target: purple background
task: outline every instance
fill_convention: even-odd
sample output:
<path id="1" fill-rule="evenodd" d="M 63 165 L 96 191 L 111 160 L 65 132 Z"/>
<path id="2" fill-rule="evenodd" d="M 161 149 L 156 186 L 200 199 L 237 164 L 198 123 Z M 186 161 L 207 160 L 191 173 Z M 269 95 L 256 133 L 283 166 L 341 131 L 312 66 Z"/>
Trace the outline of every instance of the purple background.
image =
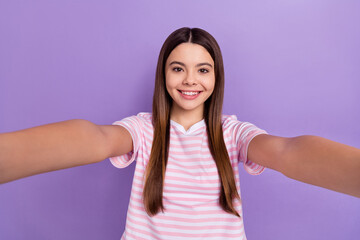
<path id="1" fill-rule="evenodd" d="M 360 148 L 360 66 L 360 1 L 299 0 L 285 1 L 103 1 L 76 0 L 56 1 L 37 1 L 0 1 L 0 132 L 13 131 L 47 123 L 77 118 L 86 119 L 98 124 L 107 124 L 142 111 L 151 111 L 155 67 L 160 47 L 167 36 L 174 30 L 182 26 L 200 27 L 210 32 L 218 41 L 222 49 L 225 64 L 226 78 L 224 113 L 237 115 L 241 121 L 249 121 L 275 135 L 290 137 L 305 134 L 317 135 Z M 119 239 L 124 229 L 134 166 L 118 170 L 106 160 L 100 163 L 29 177 L 0 186 L 0 239 L 60 239 Z M 249 240 L 360 239 L 360 199 L 292 180 L 275 171 L 267 170 L 261 176 L 250 176 L 241 168 L 240 173 L 246 232 Z"/>

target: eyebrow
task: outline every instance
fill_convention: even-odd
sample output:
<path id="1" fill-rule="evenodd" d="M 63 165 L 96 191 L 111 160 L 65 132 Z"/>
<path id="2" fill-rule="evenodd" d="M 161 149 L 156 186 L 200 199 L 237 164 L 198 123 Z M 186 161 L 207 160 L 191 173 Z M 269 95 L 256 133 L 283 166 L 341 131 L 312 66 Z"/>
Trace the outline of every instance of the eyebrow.
<path id="1" fill-rule="evenodd" d="M 185 64 L 181 62 L 177 61 L 174 61 L 169 64 L 170 66 L 176 64 L 180 65 L 185 67 Z M 209 63 L 205 62 L 201 63 L 200 63 L 195 66 L 198 67 L 205 65 L 212 67 L 210 68 L 214 67 Z"/>

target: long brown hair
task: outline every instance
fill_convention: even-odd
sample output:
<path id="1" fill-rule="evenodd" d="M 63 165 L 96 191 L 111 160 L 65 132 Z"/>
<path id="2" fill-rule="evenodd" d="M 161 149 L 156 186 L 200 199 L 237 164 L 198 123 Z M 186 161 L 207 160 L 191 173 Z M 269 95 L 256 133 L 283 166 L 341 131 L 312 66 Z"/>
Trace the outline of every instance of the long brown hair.
<path id="1" fill-rule="evenodd" d="M 209 149 L 216 164 L 221 182 L 221 190 L 219 199 L 219 203 L 223 210 L 234 215 L 239 216 L 233 205 L 233 198 L 241 199 L 236 188 L 233 171 L 228 153 L 224 142 L 221 118 L 224 90 L 224 70 L 222 56 L 219 46 L 214 38 L 207 32 L 198 28 L 182 28 L 171 33 L 164 43 L 160 52 L 156 71 L 155 86 L 153 99 L 152 122 L 154 129 L 153 142 L 150 157 L 145 174 L 145 184 L 143 194 L 143 198 L 145 209 L 150 216 L 157 214 L 159 210 L 164 211 L 163 198 L 163 187 L 168 156 L 170 137 L 170 112 L 172 105 L 172 99 L 166 90 L 165 81 L 165 63 L 172 50 L 180 44 L 188 42 L 201 45 L 209 52 L 215 64 L 215 85 L 213 93 L 206 101 L 204 105 L 204 117 L 207 129 Z"/>

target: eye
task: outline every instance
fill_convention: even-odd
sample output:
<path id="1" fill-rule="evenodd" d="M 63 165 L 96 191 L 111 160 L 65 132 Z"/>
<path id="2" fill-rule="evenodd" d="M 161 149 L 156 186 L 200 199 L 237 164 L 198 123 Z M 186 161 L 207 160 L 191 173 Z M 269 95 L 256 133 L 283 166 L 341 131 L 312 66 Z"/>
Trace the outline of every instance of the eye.
<path id="1" fill-rule="evenodd" d="M 173 70 L 173 71 L 178 72 L 182 71 L 182 68 L 178 67 L 174 67 Z"/>
<path id="2" fill-rule="evenodd" d="M 202 73 L 208 73 L 209 71 L 209 70 L 205 68 L 203 68 L 199 69 L 199 72 Z"/>

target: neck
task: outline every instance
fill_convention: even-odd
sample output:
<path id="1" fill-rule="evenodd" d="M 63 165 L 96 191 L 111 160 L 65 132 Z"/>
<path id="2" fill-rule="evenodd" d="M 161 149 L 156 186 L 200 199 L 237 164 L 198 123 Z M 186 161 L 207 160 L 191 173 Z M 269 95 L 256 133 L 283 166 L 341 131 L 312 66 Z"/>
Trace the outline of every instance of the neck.
<path id="1" fill-rule="evenodd" d="M 178 108 L 175 106 L 173 106 L 172 110 L 171 108 L 170 119 L 180 124 L 184 127 L 185 130 L 187 130 L 194 124 L 202 120 L 203 118 L 203 106 L 200 108 L 192 110 L 191 111 Z"/>

